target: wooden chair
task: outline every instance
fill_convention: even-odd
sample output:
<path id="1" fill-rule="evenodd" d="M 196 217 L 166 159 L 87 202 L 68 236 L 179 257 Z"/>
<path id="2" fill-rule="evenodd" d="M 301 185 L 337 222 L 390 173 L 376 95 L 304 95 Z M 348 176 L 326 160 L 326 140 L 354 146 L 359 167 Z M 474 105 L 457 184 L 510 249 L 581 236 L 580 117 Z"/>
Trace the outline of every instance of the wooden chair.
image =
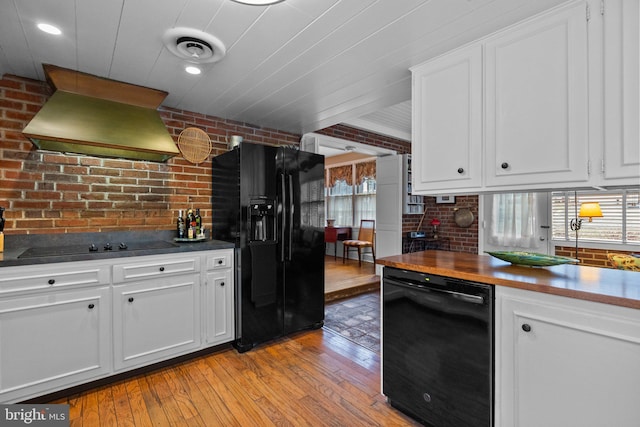
<path id="1" fill-rule="evenodd" d="M 343 240 L 343 263 L 345 263 L 345 259 L 348 255 L 349 249 L 357 248 L 358 254 L 359 266 L 361 266 L 361 257 L 363 248 L 371 248 L 374 263 L 375 265 L 375 251 L 374 246 L 375 224 L 375 220 L 361 220 L 359 234 L 357 240 Z"/>

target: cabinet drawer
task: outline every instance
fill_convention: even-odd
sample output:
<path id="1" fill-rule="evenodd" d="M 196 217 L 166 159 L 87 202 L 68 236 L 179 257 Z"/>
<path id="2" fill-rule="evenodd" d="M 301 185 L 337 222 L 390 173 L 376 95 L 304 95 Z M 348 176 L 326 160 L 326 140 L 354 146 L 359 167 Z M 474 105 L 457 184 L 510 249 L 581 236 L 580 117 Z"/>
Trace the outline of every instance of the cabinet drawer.
<path id="1" fill-rule="evenodd" d="M 206 255 L 206 269 L 208 270 L 230 268 L 233 266 L 233 250 L 227 250 L 223 251 L 220 251 Z"/>
<path id="2" fill-rule="evenodd" d="M 92 265 L 88 263 L 74 264 L 60 264 L 54 268 L 50 265 L 34 266 L 10 268 L 0 270 L 0 295 L 11 294 L 9 293 L 61 288 L 65 287 L 98 285 L 109 284 L 110 280 L 109 268 L 104 265 Z"/>
<path id="3" fill-rule="evenodd" d="M 182 258 L 168 257 L 160 259 L 156 257 L 146 260 L 138 260 L 134 263 L 113 265 L 113 279 L 114 283 L 128 282 L 135 280 L 160 277 L 179 274 L 196 273 L 200 271 L 200 257 L 188 257 Z"/>

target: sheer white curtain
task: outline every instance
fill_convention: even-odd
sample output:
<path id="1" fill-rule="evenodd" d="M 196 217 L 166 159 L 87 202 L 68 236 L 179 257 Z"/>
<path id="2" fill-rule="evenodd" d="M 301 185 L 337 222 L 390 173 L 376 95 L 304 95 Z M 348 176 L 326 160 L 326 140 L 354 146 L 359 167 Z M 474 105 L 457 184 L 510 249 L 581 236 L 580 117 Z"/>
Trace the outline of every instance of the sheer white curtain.
<path id="1" fill-rule="evenodd" d="M 357 195 L 355 200 L 356 202 L 356 215 L 354 227 L 359 227 L 361 219 L 376 219 L 376 194 L 365 194 L 363 195 Z"/>
<path id="2" fill-rule="evenodd" d="M 505 193 L 503 194 L 494 194 L 492 200 L 492 212 L 489 225 L 489 242 L 495 245 L 525 248 L 534 248 L 538 246 L 536 235 L 538 219 L 536 217 L 538 197 L 535 193 Z"/>
<path id="3" fill-rule="evenodd" d="M 342 180 L 338 180 L 333 187 L 329 188 L 329 196 L 326 201 L 327 217 L 329 219 L 335 219 L 335 225 L 342 226 L 353 226 L 353 195 L 352 197 L 353 187 Z"/>
<path id="4" fill-rule="evenodd" d="M 353 218 L 353 212 L 352 210 L 353 204 L 351 195 L 343 196 L 333 196 L 328 198 L 327 203 L 327 218 L 331 219 L 335 219 L 335 225 L 342 226 L 353 226 L 352 222 Z"/>

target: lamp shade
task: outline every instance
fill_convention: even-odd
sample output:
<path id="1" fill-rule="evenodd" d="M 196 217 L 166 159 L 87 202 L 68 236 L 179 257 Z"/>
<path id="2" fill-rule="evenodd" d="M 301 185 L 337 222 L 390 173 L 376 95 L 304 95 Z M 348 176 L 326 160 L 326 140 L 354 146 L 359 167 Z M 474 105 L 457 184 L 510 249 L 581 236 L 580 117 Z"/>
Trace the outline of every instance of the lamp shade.
<path id="1" fill-rule="evenodd" d="M 437 219 L 435 218 L 431 220 L 430 224 L 433 226 L 437 226 L 441 224 L 441 222 Z"/>
<path id="2" fill-rule="evenodd" d="M 585 202 L 580 205 L 579 217 L 588 217 L 590 222 L 592 217 L 603 217 L 601 208 L 598 202 Z"/>

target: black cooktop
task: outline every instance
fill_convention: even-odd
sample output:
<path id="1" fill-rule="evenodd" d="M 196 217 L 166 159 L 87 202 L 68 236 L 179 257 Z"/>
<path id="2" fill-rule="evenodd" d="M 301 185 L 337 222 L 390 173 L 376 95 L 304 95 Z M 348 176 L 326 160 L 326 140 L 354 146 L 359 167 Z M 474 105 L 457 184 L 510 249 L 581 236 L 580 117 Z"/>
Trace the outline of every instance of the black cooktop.
<path id="1" fill-rule="evenodd" d="M 180 246 L 172 242 L 157 240 L 155 241 L 140 241 L 128 243 L 122 242 L 113 244 L 107 243 L 99 245 L 91 243 L 87 244 L 82 244 L 55 246 L 39 247 L 30 248 L 23 252 L 18 258 L 26 258 L 49 257 L 72 255 L 77 255 L 93 253 L 99 253 L 115 251 L 136 250 L 146 250 L 170 248 Z"/>

